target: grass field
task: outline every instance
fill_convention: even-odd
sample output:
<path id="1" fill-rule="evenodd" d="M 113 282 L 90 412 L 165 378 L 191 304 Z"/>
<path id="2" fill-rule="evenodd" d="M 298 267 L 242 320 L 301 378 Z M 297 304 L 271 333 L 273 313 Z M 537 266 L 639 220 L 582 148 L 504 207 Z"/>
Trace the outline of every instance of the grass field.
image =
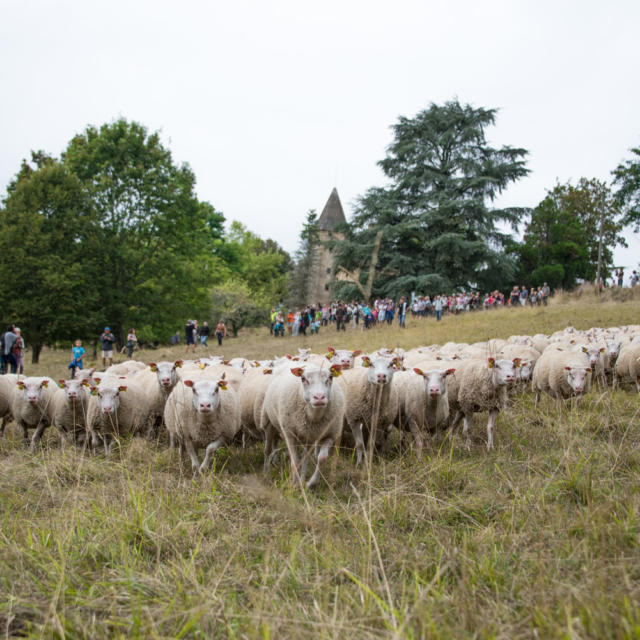
<path id="1" fill-rule="evenodd" d="M 28 454 L 13 428 L 0 444 L 0 636 L 92 638 L 640 638 L 640 429 L 637 396 L 623 390 L 611 394 L 595 391 L 578 406 L 561 411 L 547 398 L 535 412 L 530 393 L 516 398 L 498 420 L 493 452 L 485 451 L 485 416 L 477 416 L 470 452 L 457 436 L 437 435 L 421 460 L 388 447 L 370 468 L 355 470 L 346 455 L 330 457 L 326 483 L 311 493 L 290 489 L 284 463 L 263 479 L 261 447 L 220 451 L 211 474 L 193 480 L 190 467 L 165 448 L 135 438 L 110 459 L 61 448 L 52 429 L 45 436 L 45 446 L 35 455 Z M 330 329 L 313 338 L 279 339 L 255 333 L 225 343 L 224 355 L 256 358 L 308 347 L 322 352 L 328 345 L 369 350 L 382 346 L 414 346 L 450 340 L 470 342 L 513 334 L 550 332 L 570 324 L 578 328 L 636 323 L 640 318 L 640 301 L 597 303 L 590 298 L 533 310 L 505 310 L 410 323 L 406 331 L 385 327 L 339 334 Z M 27 373 L 66 377 L 67 352 L 45 351 L 38 366 L 27 365 Z M 183 347 L 139 353 L 141 360 L 158 360 L 183 356 Z"/>

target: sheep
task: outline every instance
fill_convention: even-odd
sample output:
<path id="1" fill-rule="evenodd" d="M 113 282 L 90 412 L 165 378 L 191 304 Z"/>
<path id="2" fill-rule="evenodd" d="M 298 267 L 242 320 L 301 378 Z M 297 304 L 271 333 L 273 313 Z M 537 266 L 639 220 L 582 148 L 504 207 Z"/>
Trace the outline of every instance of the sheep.
<path id="1" fill-rule="evenodd" d="M 122 363 L 116 364 L 109 366 L 106 370 L 106 374 L 116 376 L 125 375 L 130 375 L 138 371 L 142 370 L 146 368 L 145 364 L 141 362 L 133 360 L 129 360 Z"/>
<path id="2" fill-rule="evenodd" d="M 453 401 L 454 406 L 459 407 L 451 427 L 456 427 L 460 418 L 464 418 L 463 433 L 466 437 L 468 447 L 470 445 L 469 432 L 474 412 L 489 411 L 487 427 L 487 450 L 493 449 L 493 430 L 499 411 L 507 405 L 507 386 L 516 380 L 516 367 L 519 362 L 518 357 L 513 360 L 499 359 L 489 356 L 486 361 L 474 360 L 461 361 L 456 370 L 457 388 L 454 392 L 456 397 Z M 453 403 L 450 397 L 450 405 Z"/>
<path id="3" fill-rule="evenodd" d="M 11 401 L 14 388 L 18 379 L 17 374 L 6 374 L 4 375 L 0 375 L 0 437 L 4 437 L 5 433 L 5 428 L 8 421 L 12 419 L 11 408 Z"/>
<path id="4" fill-rule="evenodd" d="M 194 474 L 202 473 L 207 469 L 212 455 L 217 449 L 231 441 L 240 430 L 240 408 L 236 393 L 230 388 L 222 375 L 217 380 L 194 377 L 182 379 L 172 391 L 165 406 L 164 419 L 172 440 L 176 437 L 181 446 L 183 443 L 190 458 Z M 205 447 L 205 455 L 202 463 L 198 462 L 197 449 Z"/>
<path id="5" fill-rule="evenodd" d="M 52 422 L 59 431 L 64 442 L 65 438 L 70 437 L 72 441 L 81 444 L 86 441 L 87 425 L 87 414 L 89 399 L 87 388 L 88 383 L 77 379 L 57 381 L 59 388 L 53 393 L 52 404 Z"/>
<path id="6" fill-rule="evenodd" d="M 11 413 L 19 427 L 23 430 L 24 439 L 28 442 L 28 428 L 36 428 L 31 443 L 31 450 L 34 450 L 44 431 L 51 422 L 51 402 L 55 385 L 54 381 L 47 377 L 26 377 L 17 380 L 13 389 L 11 400 Z"/>
<path id="7" fill-rule="evenodd" d="M 582 352 L 572 351 L 555 351 L 547 349 L 538 360 L 534 368 L 532 379 L 532 388 L 536 395 L 535 406 L 537 406 L 541 393 L 544 392 L 559 400 L 568 398 L 575 395 L 579 396 L 589 391 L 591 382 L 591 371 L 588 360 Z"/>
<path id="8" fill-rule="evenodd" d="M 87 426 L 94 448 L 101 440 L 104 447 L 105 454 L 109 454 L 116 439 L 131 435 L 135 435 L 140 432 L 147 420 L 147 400 L 143 387 L 132 378 L 111 376 L 107 375 L 103 378 L 93 377 L 98 385 L 90 387 L 90 396 L 87 414 Z"/>
<path id="9" fill-rule="evenodd" d="M 614 373 L 614 386 L 616 386 L 621 382 L 631 381 L 635 384 L 636 390 L 640 392 L 640 365 L 637 360 L 640 356 L 640 342 L 630 342 L 622 347 L 616 361 Z"/>
<path id="10" fill-rule="evenodd" d="M 391 383 L 399 360 L 380 356 L 371 358 L 364 356 L 363 367 L 345 371 L 337 380 L 345 395 L 345 423 L 349 426 L 356 447 L 356 467 L 360 464 L 365 453 L 365 449 L 371 437 L 371 444 L 380 443 L 379 432 L 384 438 L 388 428 L 395 420 L 398 409 L 398 391 Z"/>
<path id="11" fill-rule="evenodd" d="M 549 339 L 546 335 L 542 334 L 537 334 L 532 337 L 532 347 L 541 354 L 550 343 Z"/>
<path id="12" fill-rule="evenodd" d="M 518 358 L 520 363 L 516 368 L 516 382 L 526 382 L 530 381 L 534 366 L 541 354 L 535 348 L 522 344 L 515 343 L 506 345 L 498 352 L 497 357 L 501 359 L 506 359 L 511 360 Z"/>
<path id="13" fill-rule="evenodd" d="M 612 380 L 615 372 L 615 365 L 621 349 L 622 345 L 619 341 L 610 340 L 605 343 L 604 364 L 604 368 L 605 376 Z"/>
<path id="14" fill-rule="evenodd" d="M 344 349 L 336 349 L 330 346 L 328 350 L 327 358 L 331 364 L 336 364 L 340 366 L 343 371 L 354 368 L 354 359 L 361 354 L 361 350 L 352 351 Z"/>
<path id="15" fill-rule="evenodd" d="M 411 371 L 400 372 L 395 375 L 393 384 L 398 391 L 398 411 L 395 422 L 396 427 L 402 432 L 408 431 L 413 435 L 415 451 L 420 454 L 423 445 L 423 433 L 427 430 L 431 432 L 435 431 L 437 427 L 447 422 L 449 415 L 449 407 L 447 377 L 455 373 L 455 369 L 444 367 L 441 361 L 423 361 Z"/>
<path id="16" fill-rule="evenodd" d="M 327 460 L 331 448 L 341 434 L 345 409 L 345 396 L 340 386 L 332 384 L 333 378 L 341 374 L 340 368 L 335 364 L 323 370 L 312 366 L 306 368 L 296 367 L 291 369 L 289 374 L 277 375 L 269 386 L 265 397 L 261 418 L 261 429 L 265 434 L 265 473 L 273 455 L 276 438 L 283 438 L 290 456 L 292 472 L 292 478 L 302 483 L 306 476 L 307 465 L 312 449 L 315 448 L 317 459 L 316 469 L 305 486 L 313 487 L 319 481 L 321 465 Z M 298 469 L 300 463 L 297 451 L 298 445 L 304 449 L 300 473 Z"/>
<path id="17" fill-rule="evenodd" d="M 240 386 L 238 392 L 238 397 L 240 405 L 242 432 L 244 442 L 248 439 L 264 439 L 264 435 L 261 431 L 260 423 L 263 403 L 269 384 L 274 379 L 273 368 L 266 367 L 264 368 L 254 368 L 246 373 Z"/>
<path id="18" fill-rule="evenodd" d="M 604 355 L 606 351 L 606 346 L 599 344 L 588 343 L 580 346 L 579 348 L 586 356 L 589 362 L 589 365 L 592 370 L 592 377 L 600 381 L 603 387 L 606 388 L 605 367 L 605 360 Z"/>
<path id="19" fill-rule="evenodd" d="M 148 425 L 147 435 L 151 437 L 159 435 L 159 428 L 162 424 L 165 404 L 171 392 L 179 380 L 178 370 L 182 367 L 182 360 L 178 359 L 174 362 L 165 361 L 148 363 L 148 368 L 135 374 L 135 382 L 141 386 L 147 399 Z"/>

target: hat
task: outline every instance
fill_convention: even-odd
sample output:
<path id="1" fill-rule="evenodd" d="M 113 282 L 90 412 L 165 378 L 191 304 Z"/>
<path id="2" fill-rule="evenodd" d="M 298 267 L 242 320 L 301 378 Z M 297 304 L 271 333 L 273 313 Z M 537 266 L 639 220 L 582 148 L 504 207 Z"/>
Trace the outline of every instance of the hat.
<path id="1" fill-rule="evenodd" d="M 104 329 L 104 331 L 110 331 L 110 327 L 108 326 L 107 325 Z"/>

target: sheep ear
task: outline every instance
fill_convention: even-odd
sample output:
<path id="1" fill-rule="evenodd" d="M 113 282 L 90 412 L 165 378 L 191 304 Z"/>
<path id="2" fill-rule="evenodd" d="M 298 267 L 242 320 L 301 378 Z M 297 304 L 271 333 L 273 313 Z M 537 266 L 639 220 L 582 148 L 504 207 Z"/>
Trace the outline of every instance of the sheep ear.
<path id="1" fill-rule="evenodd" d="M 182 367 L 183 361 L 182 359 L 179 359 L 174 362 L 174 366 L 179 368 Z"/>
<path id="2" fill-rule="evenodd" d="M 66 381 L 61 379 L 62 380 L 58 380 L 58 387 L 62 388 L 66 387 L 65 386 Z"/>
<path id="3" fill-rule="evenodd" d="M 444 374 L 445 376 L 454 374 L 456 370 L 457 369 L 451 368 L 449 369 L 447 369 Z"/>
<path id="4" fill-rule="evenodd" d="M 330 351 L 326 356 L 325 356 L 327 360 L 331 361 L 332 358 L 334 354 L 335 353 Z"/>
<path id="5" fill-rule="evenodd" d="M 417 367 L 413 369 L 414 373 L 416 373 L 416 374 L 424 377 L 424 375 L 423 371 L 419 368 L 418 369 Z"/>
<path id="6" fill-rule="evenodd" d="M 199 368 L 202 370 L 204 370 L 206 366 L 206 364 L 201 362 L 199 365 Z"/>
<path id="7" fill-rule="evenodd" d="M 365 367 L 370 367 L 371 365 L 371 361 L 369 357 L 367 356 L 363 356 L 362 361 L 362 366 Z"/>
<path id="8" fill-rule="evenodd" d="M 589 367 L 587 367 L 586 370 L 586 372 L 591 373 L 592 373 L 592 369 Z"/>
<path id="9" fill-rule="evenodd" d="M 218 387 L 224 390 L 228 389 L 227 388 L 227 383 L 224 379 L 220 379 L 218 382 Z"/>
<path id="10" fill-rule="evenodd" d="M 587 353 L 587 349 L 584 345 L 582 348 L 582 351 L 585 353 Z"/>
<path id="11" fill-rule="evenodd" d="M 22 390 L 23 390 L 25 386 L 23 381 L 17 381 L 17 387 Z"/>
<path id="12" fill-rule="evenodd" d="M 514 362 L 515 367 L 520 367 L 521 365 L 521 358 L 517 357 L 513 359 L 513 364 Z"/>
<path id="13" fill-rule="evenodd" d="M 568 371 L 572 370 L 571 369 L 571 367 L 569 366 L 565 366 L 564 369 Z"/>
<path id="14" fill-rule="evenodd" d="M 295 367 L 290 370 L 293 375 L 298 377 L 302 377 L 303 373 L 304 373 L 304 369 L 300 367 Z"/>
<path id="15" fill-rule="evenodd" d="M 43 380 L 41 383 L 41 387 L 48 388 L 48 380 Z"/>
<path id="16" fill-rule="evenodd" d="M 102 378 L 100 377 L 94 377 L 94 382 L 95 380 L 96 384 L 100 384 Z"/>
<path id="17" fill-rule="evenodd" d="M 495 359 L 496 358 L 490 357 L 488 359 L 488 368 L 494 368 L 495 364 Z"/>
<path id="18" fill-rule="evenodd" d="M 223 372 L 222 377 L 221 375 L 221 380 L 225 380 L 226 378 L 226 372 Z"/>
<path id="19" fill-rule="evenodd" d="M 184 380 L 183 383 L 186 386 L 191 388 L 194 386 L 194 382 L 191 380 Z"/>
<path id="20" fill-rule="evenodd" d="M 223 364 L 226 365 L 230 364 L 229 363 L 229 360 L 223 360 Z"/>
<path id="21" fill-rule="evenodd" d="M 359 356 L 362 352 L 363 351 L 359 349 L 352 352 L 352 356 L 355 357 Z"/>
<path id="22" fill-rule="evenodd" d="M 605 348 L 601 348 L 599 352 L 602 353 L 606 352 L 605 351 Z"/>
<path id="23" fill-rule="evenodd" d="M 329 345 L 328 349 L 327 349 L 330 354 L 335 354 L 335 348 L 330 346 Z"/>
<path id="24" fill-rule="evenodd" d="M 331 370 L 332 377 L 336 377 L 342 374 L 341 366 L 337 364 L 335 364 L 330 367 L 330 372 Z"/>
<path id="25" fill-rule="evenodd" d="M 90 395 L 95 396 L 97 395 L 97 387 L 95 386 L 91 386 L 90 389 Z"/>
<path id="26" fill-rule="evenodd" d="M 127 390 L 127 386 L 125 385 L 120 385 L 118 388 L 119 391 L 122 392 L 126 392 Z"/>
<path id="27" fill-rule="evenodd" d="M 89 387 L 90 386 L 88 380 L 86 379 L 84 380 L 83 380 L 81 384 L 86 387 Z"/>
<path id="28" fill-rule="evenodd" d="M 157 370 L 157 364 L 155 363 L 148 363 L 148 365 L 150 369 L 152 372 L 156 372 Z"/>
<path id="29" fill-rule="evenodd" d="M 263 375 L 267 375 L 272 374 L 272 369 L 265 368 L 264 370 L 263 368 Z"/>

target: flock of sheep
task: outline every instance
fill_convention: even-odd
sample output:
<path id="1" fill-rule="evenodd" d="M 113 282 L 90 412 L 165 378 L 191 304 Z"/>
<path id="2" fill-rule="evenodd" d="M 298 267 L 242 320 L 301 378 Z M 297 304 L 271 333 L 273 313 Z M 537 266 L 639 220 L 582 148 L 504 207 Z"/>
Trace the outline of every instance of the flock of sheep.
<path id="1" fill-rule="evenodd" d="M 552 335 L 516 336 L 471 344 L 450 343 L 407 350 L 382 349 L 367 356 L 358 351 L 331 349 L 321 356 L 302 349 L 299 354 L 266 361 L 215 358 L 146 364 L 131 361 L 109 367 L 105 372 L 77 371 L 75 379 L 56 382 L 47 377 L 0 376 L 0 412 L 2 436 L 7 422 L 13 419 L 28 439 L 28 429 L 35 429 L 30 446 L 35 449 L 46 427 L 54 424 L 64 439 L 108 454 L 114 443 L 127 436 L 142 434 L 155 439 L 166 429 L 171 447 L 177 444 L 188 453 L 195 474 L 208 469 L 214 451 L 224 445 L 258 440 L 264 442 L 264 471 L 274 462 L 281 442 L 291 462 L 292 479 L 302 484 L 306 480 L 309 461 L 316 465 L 306 484 L 309 488 L 319 482 L 322 466 L 337 443 L 355 450 L 355 464 L 375 454 L 393 428 L 409 435 L 414 449 L 419 453 L 428 434 L 445 427 L 455 428 L 463 419 L 463 435 L 468 439 L 474 412 L 488 412 L 487 449 L 493 448 L 493 430 L 499 411 L 505 407 L 514 388 L 531 383 L 537 402 L 542 392 L 560 400 L 588 393 L 593 380 L 604 387 L 631 382 L 640 390 L 640 326 L 630 326 L 579 331 L 569 327 Z M 201 462 L 197 453 L 203 448 L 205 457 Z"/>

